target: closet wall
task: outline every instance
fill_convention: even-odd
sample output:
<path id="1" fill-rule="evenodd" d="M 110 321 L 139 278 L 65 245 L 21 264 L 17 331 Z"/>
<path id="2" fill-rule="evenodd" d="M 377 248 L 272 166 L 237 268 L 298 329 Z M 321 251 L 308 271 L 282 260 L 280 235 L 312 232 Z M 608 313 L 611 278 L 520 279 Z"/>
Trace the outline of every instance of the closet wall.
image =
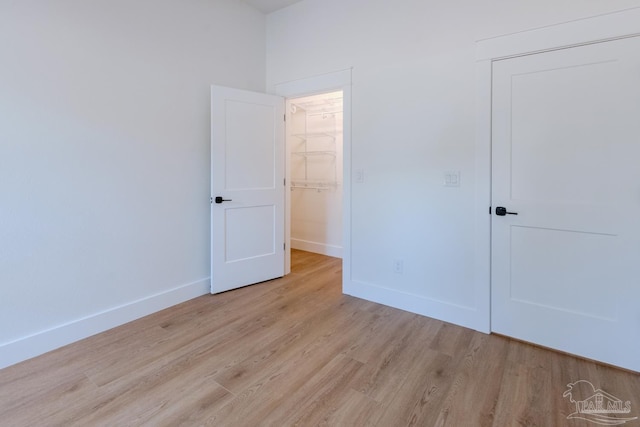
<path id="1" fill-rule="evenodd" d="M 336 257 L 342 257 L 342 191 L 343 149 L 342 92 L 323 94 L 288 100 L 288 113 L 287 138 L 290 160 L 291 206 L 291 247 Z"/>

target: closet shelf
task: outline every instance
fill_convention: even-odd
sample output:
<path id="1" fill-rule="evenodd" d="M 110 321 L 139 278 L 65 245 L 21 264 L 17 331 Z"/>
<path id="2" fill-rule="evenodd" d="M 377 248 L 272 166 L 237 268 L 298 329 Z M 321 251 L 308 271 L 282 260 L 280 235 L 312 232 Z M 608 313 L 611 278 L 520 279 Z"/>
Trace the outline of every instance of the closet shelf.
<path id="1" fill-rule="evenodd" d="M 336 137 L 335 133 L 323 132 L 309 132 L 311 133 L 293 134 L 293 136 L 299 138 L 303 140 L 307 140 L 317 138 L 330 138 L 334 140 L 335 142 Z"/>
<path id="2" fill-rule="evenodd" d="M 322 111 L 310 113 L 307 114 L 307 116 L 323 116 L 323 118 L 327 118 L 329 116 L 333 116 L 337 114 L 341 114 L 344 112 L 341 110 L 329 110 L 325 111 Z"/>
<path id="3" fill-rule="evenodd" d="M 291 189 L 298 188 L 307 189 L 324 190 L 328 190 L 337 188 L 338 183 L 333 181 L 325 181 L 303 180 L 296 180 L 291 182 Z"/>
<path id="4" fill-rule="evenodd" d="M 336 152 L 334 151 L 300 151 L 298 152 L 292 152 L 292 154 L 304 157 L 323 156 L 327 156 L 336 157 Z"/>
<path id="5" fill-rule="evenodd" d="M 308 113 L 325 112 L 325 111 L 342 109 L 343 102 L 343 98 L 341 97 L 326 98 L 319 101 L 315 100 L 311 101 L 296 102 L 292 104 L 295 108 L 299 108 L 306 111 Z"/>

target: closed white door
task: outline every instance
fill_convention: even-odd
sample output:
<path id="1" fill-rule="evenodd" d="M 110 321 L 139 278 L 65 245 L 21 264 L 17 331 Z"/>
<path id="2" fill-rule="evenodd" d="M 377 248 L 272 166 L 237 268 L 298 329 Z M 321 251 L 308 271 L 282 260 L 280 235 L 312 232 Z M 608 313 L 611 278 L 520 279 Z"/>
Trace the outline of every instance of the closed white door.
<path id="1" fill-rule="evenodd" d="M 217 293 L 284 276 L 284 99 L 276 96 L 216 86 L 211 87 L 211 168 L 212 209 L 211 242 L 212 261 L 211 274 L 211 293 Z"/>
<path id="2" fill-rule="evenodd" d="M 497 61 L 493 65 L 492 149 L 492 330 L 505 335 L 630 369 L 640 371 L 640 54 L 640 39 L 631 38 Z"/>

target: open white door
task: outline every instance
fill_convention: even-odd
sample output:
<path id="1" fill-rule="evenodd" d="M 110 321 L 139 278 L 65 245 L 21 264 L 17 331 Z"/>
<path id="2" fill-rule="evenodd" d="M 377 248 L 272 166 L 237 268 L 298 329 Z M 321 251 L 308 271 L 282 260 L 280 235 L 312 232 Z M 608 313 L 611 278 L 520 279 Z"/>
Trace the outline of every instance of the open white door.
<path id="1" fill-rule="evenodd" d="M 284 276 L 284 101 L 282 97 L 216 86 L 211 87 L 211 214 L 212 218 L 211 229 L 211 293 L 217 293 Z"/>
<path id="2" fill-rule="evenodd" d="M 493 64 L 492 259 L 492 331 L 640 372 L 640 184 L 640 38 L 637 37 L 497 61 Z"/>

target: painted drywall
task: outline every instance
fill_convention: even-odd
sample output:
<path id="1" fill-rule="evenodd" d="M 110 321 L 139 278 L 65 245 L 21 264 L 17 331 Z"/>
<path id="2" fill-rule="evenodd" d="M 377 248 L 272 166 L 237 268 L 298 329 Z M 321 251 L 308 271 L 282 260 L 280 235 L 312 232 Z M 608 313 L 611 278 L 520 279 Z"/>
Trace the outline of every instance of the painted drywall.
<path id="1" fill-rule="evenodd" d="M 176 2 L 172 0 L 98 1 L 59 0 L 54 2 L 28 1 L 0 1 L 0 265 L 0 367 L 206 292 L 209 284 L 209 125 L 210 84 L 217 84 L 259 91 L 264 90 L 265 62 L 265 15 L 238 0 Z"/>
<path id="2" fill-rule="evenodd" d="M 364 171 L 364 183 L 355 183 L 352 175 L 351 218 L 351 279 L 344 285 L 352 294 L 471 327 L 478 327 L 478 318 L 472 313 L 484 310 L 488 295 L 479 295 L 476 268 L 487 261 L 478 259 L 475 252 L 477 215 L 475 184 L 476 76 L 476 41 L 488 38 L 639 6 L 638 0 L 573 0 L 524 2 L 509 2 L 505 0 L 440 2 L 369 0 L 306 0 L 269 15 L 267 21 L 267 89 L 280 83 L 353 67 L 351 169 Z M 443 184 L 448 171 L 460 171 L 460 187 L 448 187 Z M 394 271 L 398 261 L 402 261 L 402 273 Z"/>
<path id="3" fill-rule="evenodd" d="M 342 92 L 334 92 L 290 100 L 287 124 L 287 146 L 289 151 L 291 176 L 291 248 L 337 257 L 342 257 L 342 166 L 343 158 L 342 154 L 343 138 Z"/>

